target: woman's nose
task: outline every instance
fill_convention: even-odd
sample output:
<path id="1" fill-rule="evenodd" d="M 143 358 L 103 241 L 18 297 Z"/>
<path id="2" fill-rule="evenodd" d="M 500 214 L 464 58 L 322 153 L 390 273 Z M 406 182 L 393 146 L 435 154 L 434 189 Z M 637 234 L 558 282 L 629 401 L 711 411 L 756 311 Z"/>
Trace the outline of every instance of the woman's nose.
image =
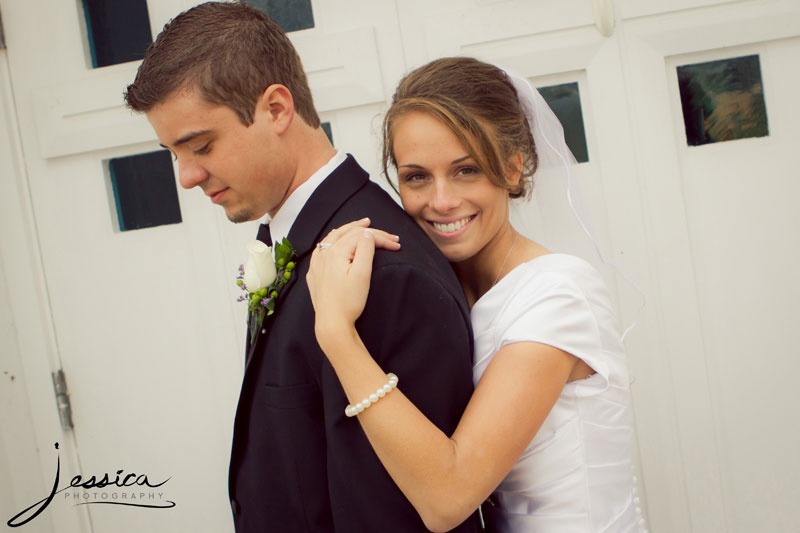
<path id="1" fill-rule="evenodd" d="M 440 213 L 446 213 L 458 206 L 461 200 L 455 187 L 446 179 L 434 180 L 434 186 L 432 190 L 432 196 L 430 200 L 430 207 Z"/>

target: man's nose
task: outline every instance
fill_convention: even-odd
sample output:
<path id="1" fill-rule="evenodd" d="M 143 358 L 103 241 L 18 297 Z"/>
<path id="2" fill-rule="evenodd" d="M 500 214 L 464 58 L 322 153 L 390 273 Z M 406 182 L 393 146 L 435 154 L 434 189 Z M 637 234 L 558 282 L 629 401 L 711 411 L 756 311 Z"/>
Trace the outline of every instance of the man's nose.
<path id="1" fill-rule="evenodd" d="M 183 160 L 179 159 L 178 161 L 179 169 L 179 181 L 182 187 L 188 190 L 198 185 L 208 178 L 208 173 L 204 168 L 193 161 L 192 158 L 187 158 Z"/>

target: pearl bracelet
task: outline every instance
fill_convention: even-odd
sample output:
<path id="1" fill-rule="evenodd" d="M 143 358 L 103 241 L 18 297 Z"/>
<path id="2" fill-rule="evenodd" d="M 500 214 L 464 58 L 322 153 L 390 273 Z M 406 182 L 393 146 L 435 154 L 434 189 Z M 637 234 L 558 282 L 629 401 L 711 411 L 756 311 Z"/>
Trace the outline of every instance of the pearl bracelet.
<path id="1" fill-rule="evenodd" d="M 399 379 L 394 373 L 387 373 L 388 382 L 386 384 L 376 390 L 376 392 L 363 399 L 361 402 L 355 404 L 351 404 L 346 407 L 345 412 L 346 416 L 351 417 L 356 416 L 390 392 L 397 386 Z"/>

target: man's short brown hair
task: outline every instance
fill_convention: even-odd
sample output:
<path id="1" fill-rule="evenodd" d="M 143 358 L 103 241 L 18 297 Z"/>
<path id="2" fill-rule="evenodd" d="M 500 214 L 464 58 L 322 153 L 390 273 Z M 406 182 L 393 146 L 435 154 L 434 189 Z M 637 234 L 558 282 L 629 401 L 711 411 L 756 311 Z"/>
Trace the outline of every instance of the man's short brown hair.
<path id="1" fill-rule="evenodd" d="M 134 111 L 147 112 L 177 90 L 195 87 L 207 101 L 232 108 L 244 125 L 252 124 L 257 100 L 270 84 L 283 84 L 291 92 L 296 110 L 306 123 L 315 128 L 320 124 L 300 58 L 289 39 L 280 27 L 262 11 L 240 2 L 206 2 L 182 13 L 167 23 L 155 41 L 148 49 L 134 81 L 125 91 L 125 100 L 128 107 Z"/>

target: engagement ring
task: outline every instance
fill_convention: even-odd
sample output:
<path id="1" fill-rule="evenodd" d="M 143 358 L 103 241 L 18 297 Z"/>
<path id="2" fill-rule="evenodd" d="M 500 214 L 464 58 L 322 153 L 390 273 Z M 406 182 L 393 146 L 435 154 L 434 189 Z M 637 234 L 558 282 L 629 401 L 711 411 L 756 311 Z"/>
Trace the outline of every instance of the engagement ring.
<path id="1" fill-rule="evenodd" d="M 317 248 L 321 251 L 331 246 L 331 243 L 326 243 L 320 242 L 319 244 L 318 242 Z"/>

